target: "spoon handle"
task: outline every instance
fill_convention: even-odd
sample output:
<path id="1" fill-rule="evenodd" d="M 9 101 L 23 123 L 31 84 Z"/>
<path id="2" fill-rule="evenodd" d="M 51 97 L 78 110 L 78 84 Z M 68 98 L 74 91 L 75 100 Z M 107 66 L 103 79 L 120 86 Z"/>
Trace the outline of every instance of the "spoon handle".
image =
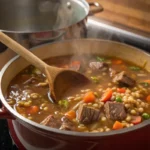
<path id="1" fill-rule="evenodd" d="M 46 63 L 41 60 L 36 56 L 33 54 L 28 50 L 24 47 L 15 41 L 5 34 L 0 31 L 0 41 L 8 47 L 24 58 L 28 61 L 33 65 L 40 69 L 41 71 L 45 72 L 45 68 L 47 65 Z"/>

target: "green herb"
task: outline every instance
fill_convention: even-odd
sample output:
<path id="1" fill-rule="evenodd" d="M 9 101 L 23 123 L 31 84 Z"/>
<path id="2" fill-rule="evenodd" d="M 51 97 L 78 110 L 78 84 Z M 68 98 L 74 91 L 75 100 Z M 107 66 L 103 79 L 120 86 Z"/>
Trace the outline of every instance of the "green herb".
<path id="1" fill-rule="evenodd" d="M 59 100 L 58 103 L 61 107 L 63 107 L 67 109 L 69 107 L 69 103 L 68 100 Z"/>
<path id="2" fill-rule="evenodd" d="M 146 113 L 143 113 L 142 115 L 143 119 L 149 119 L 150 117 L 150 115 Z"/>
<path id="3" fill-rule="evenodd" d="M 148 87 L 150 84 L 146 82 L 141 82 L 143 83 L 139 83 L 146 87 Z"/>
<path id="4" fill-rule="evenodd" d="M 97 56 L 97 58 L 96 56 L 97 61 L 103 62 L 107 59 L 106 58 Z"/>
<path id="5" fill-rule="evenodd" d="M 129 68 L 134 71 L 138 71 L 142 69 L 141 68 L 136 66 L 130 66 Z"/>
<path id="6" fill-rule="evenodd" d="M 114 99 L 118 102 L 122 102 L 122 98 L 118 96 Z"/>
<path id="7" fill-rule="evenodd" d="M 99 83 L 100 79 L 98 77 L 94 76 L 92 76 L 91 79 L 92 79 L 94 83 Z"/>

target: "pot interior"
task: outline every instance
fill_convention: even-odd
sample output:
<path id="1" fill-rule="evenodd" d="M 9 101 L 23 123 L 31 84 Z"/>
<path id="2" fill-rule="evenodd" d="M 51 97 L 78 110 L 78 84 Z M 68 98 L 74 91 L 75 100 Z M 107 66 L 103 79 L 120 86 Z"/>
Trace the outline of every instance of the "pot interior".
<path id="1" fill-rule="evenodd" d="M 113 56 L 118 57 L 136 64 L 137 65 L 141 66 L 145 66 L 146 70 L 150 71 L 150 55 L 144 52 L 133 47 L 128 46 L 120 43 L 109 41 L 90 39 L 83 39 L 81 40 L 72 40 L 63 42 L 59 42 L 55 43 L 42 45 L 37 47 L 33 49 L 33 53 L 42 59 L 45 59 L 56 56 L 73 55 L 89 54 L 89 55 L 93 54 L 97 54 L 107 56 Z M 1 77 L 1 89 L 4 97 L 7 91 L 7 88 L 11 80 L 22 70 L 29 65 L 29 63 L 21 57 L 15 57 L 6 64 L 2 70 Z M 11 108 L 6 102 L 6 100 L 4 103 L 4 98 L 2 98 L 1 98 L 4 105 L 8 105 L 5 107 L 10 107 L 11 110 Z"/>

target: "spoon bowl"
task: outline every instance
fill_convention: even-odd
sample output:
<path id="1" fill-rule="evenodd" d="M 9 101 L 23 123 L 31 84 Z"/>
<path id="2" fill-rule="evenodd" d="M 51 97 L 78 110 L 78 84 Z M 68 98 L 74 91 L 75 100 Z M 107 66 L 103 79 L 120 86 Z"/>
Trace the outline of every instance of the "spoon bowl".
<path id="1" fill-rule="evenodd" d="M 53 101 L 56 100 L 60 100 L 65 93 L 69 90 L 77 87 L 81 87 L 89 83 L 89 79 L 82 74 L 78 72 L 72 70 L 64 69 L 60 69 L 58 72 L 58 68 L 52 68 L 57 70 L 55 71 L 57 72 L 52 72 L 52 74 L 50 74 L 51 72 L 51 67 L 48 66 L 45 71 L 46 71 L 46 74 L 49 82 L 49 86 L 51 90 L 50 89 L 51 94 L 50 94 Z M 53 73 L 57 73 L 54 76 L 53 75 Z M 53 77 L 51 78 L 52 75 Z M 51 88 L 52 87 L 54 88 Z"/>

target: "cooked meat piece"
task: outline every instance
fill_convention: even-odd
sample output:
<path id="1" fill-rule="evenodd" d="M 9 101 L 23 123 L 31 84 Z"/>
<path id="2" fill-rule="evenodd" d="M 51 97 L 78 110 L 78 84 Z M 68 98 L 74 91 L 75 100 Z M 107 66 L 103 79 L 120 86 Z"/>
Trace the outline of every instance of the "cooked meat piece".
<path id="1" fill-rule="evenodd" d="M 55 118 L 53 115 L 50 115 L 44 119 L 40 124 L 47 126 L 49 126 L 53 128 L 59 128 L 61 126 L 61 122 L 60 119 Z"/>
<path id="2" fill-rule="evenodd" d="M 92 70 L 96 70 L 105 71 L 108 69 L 108 64 L 103 62 L 90 62 L 89 66 Z"/>
<path id="3" fill-rule="evenodd" d="M 106 117 L 113 120 L 121 120 L 125 119 L 127 115 L 125 109 L 124 105 L 121 103 L 119 103 L 115 102 L 117 103 L 113 102 L 106 102 L 106 104 L 104 106 L 104 110 L 106 114 Z"/>
<path id="4" fill-rule="evenodd" d="M 62 130 L 66 130 L 75 131 L 76 129 L 74 123 L 66 117 L 63 117 L 62 120 L 62 124 L 60 128 L 58 128 Z"/>
<path id="5" fill-rule="evenodd" d="M 87 124 L 89 124 L 98 120 L 99 120 L 100 114 L 100 109 L 93 108 L 93 107 L 81 104 L 80 105 L 78 111 L 78 116 L 77 116 L 80 123 Z"/>
<path id="6" fill-rule="evenodd" d="M 113 82 L 121 84 L 128 86 L 134 86 L 136 82 L 135 80 L 128 76 L 125 72 L 126 71 L 123 71 L 115 75 L 114 79 L 113 77 Z"/>
<path id="7" fill-rule="evenodd" d="M 116 75 L 117 71 L 111 68 L 110 69 L 109 67 L 110 77 L 114 77 Z"/>

